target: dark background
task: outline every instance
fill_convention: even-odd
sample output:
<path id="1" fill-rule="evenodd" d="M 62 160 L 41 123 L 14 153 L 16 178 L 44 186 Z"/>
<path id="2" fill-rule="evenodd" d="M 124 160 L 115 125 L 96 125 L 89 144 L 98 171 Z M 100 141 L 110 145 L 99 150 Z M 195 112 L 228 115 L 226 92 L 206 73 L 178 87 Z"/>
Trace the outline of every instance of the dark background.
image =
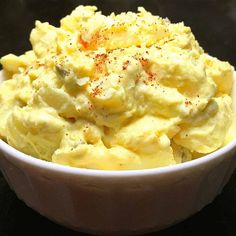
<path id="1" fill-rule="evenodd" d="M 0 56 L 10 53 L 21 54 L 25 51 L 30 49 L 30 45 L 28 40 L 30 31 L 34 26 L 34 20 L 48 21 L 52 24 L 58 26 L 59 24 L 59 19 L 68 14 L 78 5 L 95 4 L 105 15 L 113 11 L 118 12 L 130 10 L 136 10 L 138 6 L 143 6 L 148 10 L 163 17 L 167 17 L 173 22 L 184 21 L 186 25 L 191 27 L 201 46 L 210 54 L 217 57 L 222 60 L 228 60 L 232 65 L 236 66 L 236 52 L 235 48 L 236 40 L 236 0 L 142 0 L 138 1 L 130 0 L 92 0 L 88 1 L 76 0 L 0 0 Z M 215 201 L 193 217 L 175 226 L 161 232 L 152 234 L 153 235 L 167 236 L 171 235 L 178 236 L 208 236 L 215 235 L 232 236 L 236 235 L 236 172 L 221 194 Z M 79 234 L 51 222 L 29 208 L 15 196 L 0 173 L 0 236 L 31 235 L 56 235 L 58 236 L 65 235 L 71 236 Z"/>

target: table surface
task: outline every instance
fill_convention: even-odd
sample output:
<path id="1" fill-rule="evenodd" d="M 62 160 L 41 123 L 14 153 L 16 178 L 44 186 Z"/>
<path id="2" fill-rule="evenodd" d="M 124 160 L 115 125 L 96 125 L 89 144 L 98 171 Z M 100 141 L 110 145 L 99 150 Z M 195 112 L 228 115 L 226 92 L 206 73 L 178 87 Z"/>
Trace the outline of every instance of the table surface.
<path id="1" fill-rule="evenodd" d="M 130 10 L 136 10 L 139 5 L 145 7 L 154 13 L 163 17 L 167 17 L 173 22 L 183 21 L 191 27 L 201 46 L 210 54 L 217 57 L 222 60 L 227 60 L 236 67 L 236 52 L 235 48 L 236 38 L 236 0 L 157 0 L 87 0 L 89 1 L 78 0 L 0 0 L 0 56 L 10 53 L 21 54 L 25 51 L 30 49 L 30 44 L 28 40 L 29 34 L 34 25 L 34 20 L 48 21 L 54 25 L 59 25 L 59 19 L 69 13 L 78 5 L 95 4 L 106 14 L 112 11 L 118 12 Z M 187 220 L 161 232 L 150 235 L 170 236 L 169 235 L 207 236 L 216 235 L 230 236 L 236 235 L 236 172 L 221 194 L 216 198 L 214 202 L 192 217 Z M 53 223 L 26 206 L 24 203 L 17 199 L 16 195 L 12 192 L 1 174 L 0 175 L 0 236 L 33 235 L 85 235 L 81 233 L 77 233 Z"/>

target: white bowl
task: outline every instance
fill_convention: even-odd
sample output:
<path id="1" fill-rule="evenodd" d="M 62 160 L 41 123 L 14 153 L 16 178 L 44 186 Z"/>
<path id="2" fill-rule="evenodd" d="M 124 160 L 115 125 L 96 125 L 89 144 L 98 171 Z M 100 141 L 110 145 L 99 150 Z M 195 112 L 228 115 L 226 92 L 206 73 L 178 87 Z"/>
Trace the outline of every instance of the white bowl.
<path id="1" fill-rule="evenodd" d="M 204 157 L 184 163 L 173 166 L 142 170 L 122 171 L 106 171 L 75 168 L 47 162 L 27 155 L 17 150 L 0 140 L 0 166 L 3 174 L 8 183 L 17 195 L 21 199 L 29 206 L 48 218 L 72 229 L 88 233 L 112 235 L 119 234 L 140 234 L 160 230 L 183 220 L 199 211 L 208 204 L 220 193 L 232 174 L 236 166 L 236 140 L 222 148 Z M 235 82 L 233 95 L 234 103 L 234 110 L 236 114 L 236 84 Z"/>

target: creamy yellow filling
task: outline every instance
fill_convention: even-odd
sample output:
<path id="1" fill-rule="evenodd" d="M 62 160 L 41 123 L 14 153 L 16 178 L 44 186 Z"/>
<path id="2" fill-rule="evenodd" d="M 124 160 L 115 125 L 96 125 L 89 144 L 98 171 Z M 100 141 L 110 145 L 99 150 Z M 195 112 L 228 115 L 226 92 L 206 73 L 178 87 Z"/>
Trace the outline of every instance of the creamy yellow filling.
<path id="1" fill-rule="evenodd" d="M 232 131 L 228 132 L 232 122 L 232 100 L 230 96 L 234 79 L 234 69 L 228 62 L 224 62 L 206 54 L 195 39 L 190 28 L 181 23 L 173 24 L 140 8 L 137 13 L 130 12 L 105 16 L 94 7 L 88 6 L 79 6 L 72 13 L 61 20 L 61 24 L 58 28 L 46 23 L 36 22 L 36 27 L 32 30 L 30 38 L 33 49 L 20 56 L 9 54 L 0 59 L 7 79 L 0 86 L 0 137 L 19 150 L 38 158 L 54 162 L 77 167 L 108 170 L 143 169 L 177 164 L 213 152 L 234 138 Z"/>

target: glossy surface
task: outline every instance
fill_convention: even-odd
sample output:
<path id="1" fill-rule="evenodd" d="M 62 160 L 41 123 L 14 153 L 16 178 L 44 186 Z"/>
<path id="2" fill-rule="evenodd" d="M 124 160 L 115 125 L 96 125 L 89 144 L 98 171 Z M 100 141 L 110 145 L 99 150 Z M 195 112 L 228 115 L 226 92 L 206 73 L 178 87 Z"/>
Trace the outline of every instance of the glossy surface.
<path id="1" fill-rule="evenodd" d="M 50 18 L 53 25 L 66 13 L 69 13 L 75 6 L 81 3 L 93 3 L 99 5 L 103 8 L 105 13 L 118 9 L 121 11 L 130 9 L 135 10 L 137 5 L 143 5 L 162 16 L 167 16 L 172 20 L 176 22 L 182 20 L 191 26 L 201 44 L 209 53 L 218 57 L 223 60 L 229 60 L 234 66 L 236 62 L 235 46 L 236 36 L 235 30 L 236 26 L 236 4 L 234 0 L 228 1 L 213 0 L 209 1 L 202 0 L 184 1 L 167 1 L 146 1 L 101 1 L 87 1 L 71 1 L 67 0 L 55 1 L 20 0 L 16 1 L 1 0 L 0 5 L 1 12 L 0 21 L 0 41 L 1 45 L 0 52 L 1 56 L 7 53 L 11 52 L 19 54 L 29 48 L 27 35 L 32 27 L 34 19 L 46 20 Z M 234 187 L 235 177 L 233 177 L 225 189 L 222 195 L 218 197 L 216 201 L 200 213 L 188 220 L 170 229 L 164 231 L 159 235 L 235 235 L 236 232 L 235 227 L 236 222 L 234 217 L 236 213 L 235 200 L 236 196 Z M 34 233 L 37 227 L 37 235 L 49 233 L 60 235 L 76 235 L 71 231 L 63 228 L 52 223 L 31 210 L 21 203 L 9 189 L 2 177 L 1 179 L 0 198 L 0 233 L 4 235 L 17 235 L 21 232 L 27 234 Z M 27 225 L 34 225 L 34 231 L 31 230 Z"/>

